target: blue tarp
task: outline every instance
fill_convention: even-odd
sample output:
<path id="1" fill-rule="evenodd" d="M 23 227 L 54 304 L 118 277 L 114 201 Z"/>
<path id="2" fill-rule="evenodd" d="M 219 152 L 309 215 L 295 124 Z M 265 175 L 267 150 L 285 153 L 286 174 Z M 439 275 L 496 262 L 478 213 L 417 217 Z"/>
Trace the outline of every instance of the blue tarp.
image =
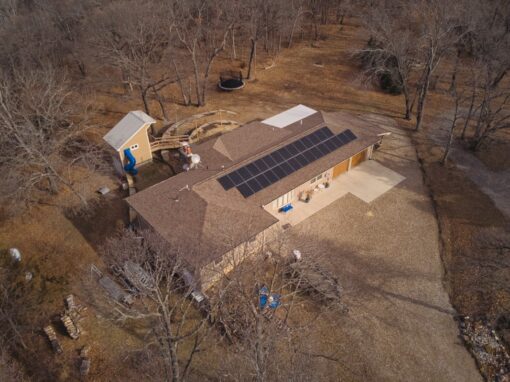
<path id="1" fill-rule="evenodd" d="M 269 291 L 267 287 L 266 286 L 262 286 L 259 291 L 259 306 L 260 310 L 262 310 L 267 307 L 271 308 L 272 309 L 276 309 L 280 304 L 280 295 L 275 293 L 270 294 L 269 296 Z"/>
<path id="2" fill-rule="evenodd" d="M 280 208 L 280 211 L 286 213 L 293 209 L 293 208 L 292 204 L 288 204 Z"/>
<path id="3" fill-rule="evenodd" d="M 259 294 L 259 307 L 261 310 L 265 308 L 267 304 L 268 296 L 268 290 L 266 286 L 264 286 L 260 289 Z"/>

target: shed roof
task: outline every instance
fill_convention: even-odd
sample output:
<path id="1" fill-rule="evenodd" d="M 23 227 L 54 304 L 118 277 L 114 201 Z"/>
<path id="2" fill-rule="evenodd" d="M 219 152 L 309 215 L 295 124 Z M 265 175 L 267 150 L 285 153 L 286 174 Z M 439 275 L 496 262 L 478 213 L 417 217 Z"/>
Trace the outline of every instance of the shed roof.
<path id="1" fill-rule="evenodd" d="M 131 111 L 122 118 L 103 138 L 108 143 L 116 150 L 119 151 L 126 142 L 143 128 L 149 125 L 156 123 L 154 119 L 142 111 L 136 110 L 138 111 Z"/>

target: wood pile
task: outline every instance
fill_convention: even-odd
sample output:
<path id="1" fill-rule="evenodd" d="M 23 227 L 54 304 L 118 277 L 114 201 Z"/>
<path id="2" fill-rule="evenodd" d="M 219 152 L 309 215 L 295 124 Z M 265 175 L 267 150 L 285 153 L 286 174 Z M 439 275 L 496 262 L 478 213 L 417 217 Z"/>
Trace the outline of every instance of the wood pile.
<path id="1" fill-rule="evenodd" d="M 49 325 L 45 327 L 44 326 L 43 330 L 50 342 L 53 350 L 55 353 L 60 354 L 64 351 L 63 350 L 58 340 L 54 329 L 52 325 Z"/>
<path id="2" fill-rule="evenodd" d="M 87 308 L 77 304 L 74 297 L 71 293 L 64 299 L 65 305 L 64 312 L 59 317 L 60 322 L 62 323 L 67 333 L 73 340 L 77 340 L 84 333 L 79 323 L 83 318 L 83 313 Z M 58 340 L 56 332 L 53 326 L 50 324 L 43 328 L 43 331 L 50 342 L 53 350 L 57 354 L 63 354 L 63 349 Z M 87 345 L 80 350 L 80 361 L 79 372 L 82 377 L 88 375 L 90 368 L 90 356 L 89 358 L 90 347 Z"/>
<path id="3" fill-rule="evenodd" d="M 90 346 L 86 345 L 81 349 L 80 354 L 81 363 L 80 364 L 80 375 L 82 376 L 87 376 L 90 370 L 90 357 L 89 359 Z"/>

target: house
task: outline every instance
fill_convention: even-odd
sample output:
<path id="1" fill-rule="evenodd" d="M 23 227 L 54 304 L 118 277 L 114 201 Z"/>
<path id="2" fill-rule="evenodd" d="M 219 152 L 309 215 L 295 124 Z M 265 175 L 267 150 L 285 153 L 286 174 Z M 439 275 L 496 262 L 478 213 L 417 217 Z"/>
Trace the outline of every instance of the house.
<path id="1" fill-rule="evenodd" d="M 135 166 L 137 167 L 147 162 L 152 161 L 152 157 L 151 144 L 149 140 L 148 128 L 157 122 L 143 111 L 131 111 L 106 134 L 103 138 L 109 145 L 111 149 L 113 158 L 114 168 L 120 175 L 124 175 L 124 167 L 127 163 L 126 156 L 126 150 L 127 148 L 135 159 Z"/>
<path id="2" fill-rule="evenodd" d="M 170 243 L 183 249 L 183 257 L 201 281 L 202 288 L 206 290 L 243 258 L 275 238 L 283 228 L 277 215 L 293 208 L 300 208 L 298 202 L 319 186 L 329 182 L 360 163 L 371 158 L 374 146 L 380 143 L 384 131 L 370 122 L 351 114 L 342 112 L 324 113 L 299 105 L 266 120 L 250 122 L 228 133 L 191 146 L 193 153 L 199 155 L 200 161 L 194 168 L 170 178 L 127 198 L 127 202 L 137 213 L 141 227 L 152 228 Z"/>

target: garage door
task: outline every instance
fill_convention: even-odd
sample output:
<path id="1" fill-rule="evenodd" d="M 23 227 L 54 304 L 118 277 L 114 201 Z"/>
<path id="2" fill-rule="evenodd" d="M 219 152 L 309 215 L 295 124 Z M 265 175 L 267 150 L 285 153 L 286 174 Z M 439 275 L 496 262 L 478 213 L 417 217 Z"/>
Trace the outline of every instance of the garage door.
<path id="1" fill-rule="evenodd" d="M 351 166 L 351 168 L 354 167 L 364 161 L 366 156 L 366 150 L 363 151 L 357 154 L 352 157 Z"/>
<path id="2" fill-rule="evenodd" d="M 337 165 L 333 168 L 333 178 L 335 178 L 348 170 L 348 160 L 345 161 Z"/>

